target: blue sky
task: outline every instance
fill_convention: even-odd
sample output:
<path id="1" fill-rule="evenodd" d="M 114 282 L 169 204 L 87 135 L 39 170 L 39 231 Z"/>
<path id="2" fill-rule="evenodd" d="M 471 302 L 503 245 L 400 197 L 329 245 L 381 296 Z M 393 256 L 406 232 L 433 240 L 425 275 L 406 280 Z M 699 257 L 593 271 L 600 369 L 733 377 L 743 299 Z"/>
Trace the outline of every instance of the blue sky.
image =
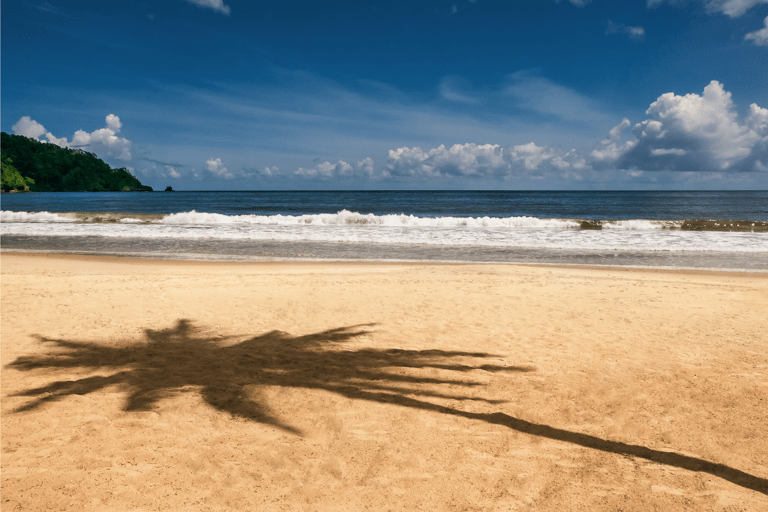
<path id="1" fill-rule="evenodd" d="M 122 2 L 5 0 L 2 6 L 2 130 L 65 146 L 87 148 L 115 167 L 126 167 L 147 185 L 185 190 L 370 189 L 577 189 L 768 189 L 768 0 L 459 0 L 315 1 L 175 0 Z"/>

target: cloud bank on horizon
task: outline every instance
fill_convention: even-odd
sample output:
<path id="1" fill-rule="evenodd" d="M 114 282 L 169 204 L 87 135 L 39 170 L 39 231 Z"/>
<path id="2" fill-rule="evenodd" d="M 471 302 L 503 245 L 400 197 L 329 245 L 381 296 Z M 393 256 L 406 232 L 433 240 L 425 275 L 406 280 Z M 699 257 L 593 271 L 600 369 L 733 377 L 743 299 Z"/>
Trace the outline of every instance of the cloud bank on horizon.
<path id="1" fill-rule="evenodd" d="M 388 179 L 417 177 L 436 178 L 447 176 L 474 176 L 498 178 L 503 180 L 518 177 L 537 179 L 552 177 L 570 178 L 581 181 L 590 174 L 609 172 L 625 172 L 632 176 L 648 171 L 667 171 L 701 173 L 768 172 L 768 109 L 751 103 L 748 116 L 740 123 L 731 95 L 718 81 L 712 81 L 700 95 L 693 93 L 682 96 L 671 93 L 662 94 L 646 111 L 650 118 L 637 123 L 632 128 L 633 138 L 623 140 L 624 130 L 632 124 L 626 117 L 591 151 L 573 149 L 566 151 L 533 142 L 508 146 L 468 143 L 427 149 L 403 147 L 388 151 L 386 162 L 378 177 Z M 355 172 L 362 165 L 353 166 L 340 160 L 336 165 L 325 162 L 310 170 L 301 169 L 301 175 L 332 178 Z M 369 159 L 367 176 L 374 177 Z"/>
<path id="2" fill-rule="evenodd" d="M 325 161 L 312 168 L 299 168 L 293 174 L 302 178 L 326 180 L 354 177 L 375 181 L 442 178 L 451 176 L 492 178 L 497 180 L 559 178 L 580 181 L 604 173 L 624 173 L 635 178 L 646 172 L 663 171 L 694 173 L 735 173 L 768 172 L 768 109 L 752 103 L 746 118 L 740 121 L 731 95 L 721 83 L 713 80 L 701 94 L 691 93 L 681 96 L 671 92 L 662 95 L 645 110 L 649 118 L 633 124 L 626 117 L 611 130 L 606 138 L 595 144 L 593 149 L 564 150 L 530 142 L 514 145 L 463 143 L 447 148 L 443 145 L 425 150 L 419 147 L 402 147 L 388 150 L 384 165 L 376 169 L 371 157 L 352 163 L 340 160 L 336 163 Z M 116 136 L 122 126 L 118 116 L 111 114 L 106 117 L 107 127 L 89 133 L 79 129 L 70 142 L 46 131 L 43 125 L 25 115 L 13 127 L 14 133 L 38 140 L 44 134 L 47 142 L 64 147 L 87 147 L 122 160 L 130 160 L 130 141 Z M 211 175 L 227 180 L 248 176 L 248 171 L 230 172 L 220 158 L 209 158 L 204 164 Z M 272 166 L 260 174 L 272 175 L 280 170 Z M 167 177 L 177 178 L 181 175 L 171 167 Z M 625 132 L 631 125 L 633 137 L 626 137 Z"/>

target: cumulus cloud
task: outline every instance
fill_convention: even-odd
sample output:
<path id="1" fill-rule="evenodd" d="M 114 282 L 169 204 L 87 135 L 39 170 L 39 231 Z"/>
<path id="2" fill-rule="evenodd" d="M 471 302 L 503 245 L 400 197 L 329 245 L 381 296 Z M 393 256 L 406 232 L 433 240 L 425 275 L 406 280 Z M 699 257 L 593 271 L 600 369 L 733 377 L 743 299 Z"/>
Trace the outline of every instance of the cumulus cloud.
<path id="1" fill-rule="evenodd" d="M 651 155 L 656 156 L 673 155 L 680 156 L 684 156 L 688 152 L 682 149 L 676 148 L 672 148 L 668 149 L 651 149 Z"/>
<path id="2" fill-rule="evenodd" d="M 768 46 L 768 16 L 764 20 L 764 28 L 761 29 L 754 32 L 751 32 L 745 35 L 744 39 L 753 41 L 755 45 L 762 46 Z"/>
<path id="3" fill-rule="evenodd" d="M 229 180 L 234 178 L 235 176 L 231 173 L 228 170 L 224 165 L 221 160 L 221 158 L 217 158 L 215 159 L 211 158 L 206 161 L 206 166 L 209 171 L 217 177 L 222 178 Z"/>
<path id="4" fill-rule="evenodd" d="M 768 109 L 759 106 L 754 103 L 750 105 L 750 111 L 746 119 L 747 126 L 756 133 L 765 136 L 768 132 Z"/>
<path id="5" fill-rule="evenodd" d="M 327 161 L 319 164 L 316 167 L 307 169 L 299 167 L 295 174 L 305 178 L 316 178 L 325 179 L 341 177 L 372 177 L 374 173 L 374 162 L 370 157 L 352 164 L 340 160 L 335 164 Z"/>
<path id="6" fill-rule="evenodd" d="M 116 134 L 119 130 L 108 127 L 89 133 L 79 129 L 73 136 L 70 146 L 85 147 L 98 154 L 104 154 L 122 160 L 130 160 L 131 156 L 130 152 L 131 142 L 124 138 L 118 137 Z M 50 142 L 58 143 L 52 140 Z M 120 124 L 118 119 L 117 124 Z"/>
<path id="7" fill-rule="evenodd" d="M 444 145 L 425 151 L 418 147 L 410 148 L 404 147 L 389 151 L 385 171 L 387 176 L 439 177 L 446 175 L 455 175 L 472 176 L 496 174 L 507 167 L 503 153 L 503 148 L 498 145 L 479 145 L 472 143 L 466 144 L 457 144 L 446 150 Z"/>
<path id="8" fill-rule="evenodd" d="M 514 178 L 528 179 L 561 178 L 580 180 L 618 172 L 631 177 L 638 177 L 649 171 L 682 171 L 695 173 L 754 172 L 768 168 L 768 110 L 752 103 L 748 116 L 740 122 L 730 93 L 718 82 L 713 80 L 701 94 L 678 95 L 671 93 L 662 94 L 646 111 L 650 118 L 634 124 L 626 118 L 610 130 L 607 137 L 590 150 L 564 150 L 531 142 L 526 144 L 503 146 L 496 144 L 457 144 L 447 149 L 444 145 L 430 149 L 403 147 L 389 151 L 387 161 L 382 173 L 383 177 L 433 179 L 457 176 L 507 179 Z"/>
<path id="9" fill-rule="evenodd" d="M 766 150 L 768 143 L 768 110 L 752 103 L 748 117 L 740 123 L 730 92 L 726 91 L 721 83 L 713 81 L 704 88 L 703 94 L 688 94 L 684 96 L 668 93 L 661 95 L 646 111 L 651 117 L 633 126 L 634 139 L 619 145 L 618 129 L 615 137 L 609 137 L 591 154 L 595 160 L 611 163 L 619 167 L 631 169 L 706 172 L 731 171 L 753 171 L 768 160 Z"/>
<path id="10" fill-rule="evenodd" d="M 22 116 L 19 120 L 12 128 L 13 132 L 18 135 L 22 135 L 33 139 L 38 140 L 40 136 L 47 132 L 43 125 L 34 120 L 32 120 L 30 116 Z"/>
<path id="11" fill-rule="evenodd" d="M 607 22 L 607 26 L 606 35 L 610 35 L 619 34 L 624 35 L 634 40 L 639 40 L 643 38 L 645 34 L 645 31 L 643 27 L 626 26 L 622 24 L 616 24 L 609 19 Z"/>
<path id="12" fill-rule="evenodd" d="M 23 116 L 12 128 L 15 134 L 22 135 L 38 140 L 41 135 L 45 135 L 47 142 L 63 147 L 85 148 L 89 151 L 103 157 L 112 157 L 121 160 L 131 160 L 130 148 L 132 144 L 129 140 L 117 136 L 122 126 L 119 117 L 110 113 L 106 118 L 106 127 L 89 133 L 79 129 L 73 136 L 70 143 L 66 137 L 57 138 L 41 124 L 27 116 Z"/>
<path id="13" fill-rule="evenodd" d="M 437 178 L 451 176 L 499 178 L 521 177 L 535 179 L 552 173 L 563 174 L 570 174 L 585 168 L 586 162 L 573 151 L 565 152 L 546 146 L 538 146 L 533 142 L 525 144 L 503 147 L 497 144 L 478 145 L 474 143 L 456 144 L 447 149 L 444 145 L 426 151 L 418 147 L 410 148 L 406 147 L 390 150 L 383 176 L 390 177 Z"/>
<path id="14" fill-rule="evenodd" d="M 107 128 L 111 130 L 116 133 L 120 132 L 121 128 L 122 128 L 122 124 L 118 116 L 113 114 L 109 114 L 106 118 L 106 122 Z"/>

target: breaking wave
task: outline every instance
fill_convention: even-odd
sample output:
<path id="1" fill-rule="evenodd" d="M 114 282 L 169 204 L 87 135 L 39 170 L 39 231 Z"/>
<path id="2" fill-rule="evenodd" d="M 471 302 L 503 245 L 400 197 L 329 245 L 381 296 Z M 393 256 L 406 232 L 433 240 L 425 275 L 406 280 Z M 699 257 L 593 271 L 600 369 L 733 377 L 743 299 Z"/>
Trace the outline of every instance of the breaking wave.
<path id="1" fill-rule="evenodd" d="M 199 240 L 239 240 L 254 244 L 268 242 L 354 243 L 370 245 L 393 244 L 465 247 L 527 248 L 614 251 L 645 251 L 768 252 L 768 234 L 760 232 L 710 230 L 685 230 L 682 221 L 620 220 L 602 221 L 583 221 L 576 219 L 542 219 L 531 217 L 420 217 L 412 215 L 383 215 L 363 214 L 343 210 L 333 214 L 301 215 L 227 215 L 192 211 L 165 215 L 151 214 L 18 212 L 2 211 L 0 230 L 3 235 L 63 237 L 92 236 L 112 238 Z"/>

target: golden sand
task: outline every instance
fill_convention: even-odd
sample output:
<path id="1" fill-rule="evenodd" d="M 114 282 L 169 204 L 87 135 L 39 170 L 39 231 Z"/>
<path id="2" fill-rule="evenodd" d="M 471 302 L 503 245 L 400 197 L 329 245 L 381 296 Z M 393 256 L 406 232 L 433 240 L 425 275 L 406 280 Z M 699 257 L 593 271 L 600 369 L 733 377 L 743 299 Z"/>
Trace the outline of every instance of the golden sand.
<path id="1" fill-rule="evenodd" d="M 768 276 L 763 274 L 476 265 L 279 263 L 269 264 L 200 263 L 2 253 L 2 510 L 504 510 L 675 510 L 768 511 Z"/>

